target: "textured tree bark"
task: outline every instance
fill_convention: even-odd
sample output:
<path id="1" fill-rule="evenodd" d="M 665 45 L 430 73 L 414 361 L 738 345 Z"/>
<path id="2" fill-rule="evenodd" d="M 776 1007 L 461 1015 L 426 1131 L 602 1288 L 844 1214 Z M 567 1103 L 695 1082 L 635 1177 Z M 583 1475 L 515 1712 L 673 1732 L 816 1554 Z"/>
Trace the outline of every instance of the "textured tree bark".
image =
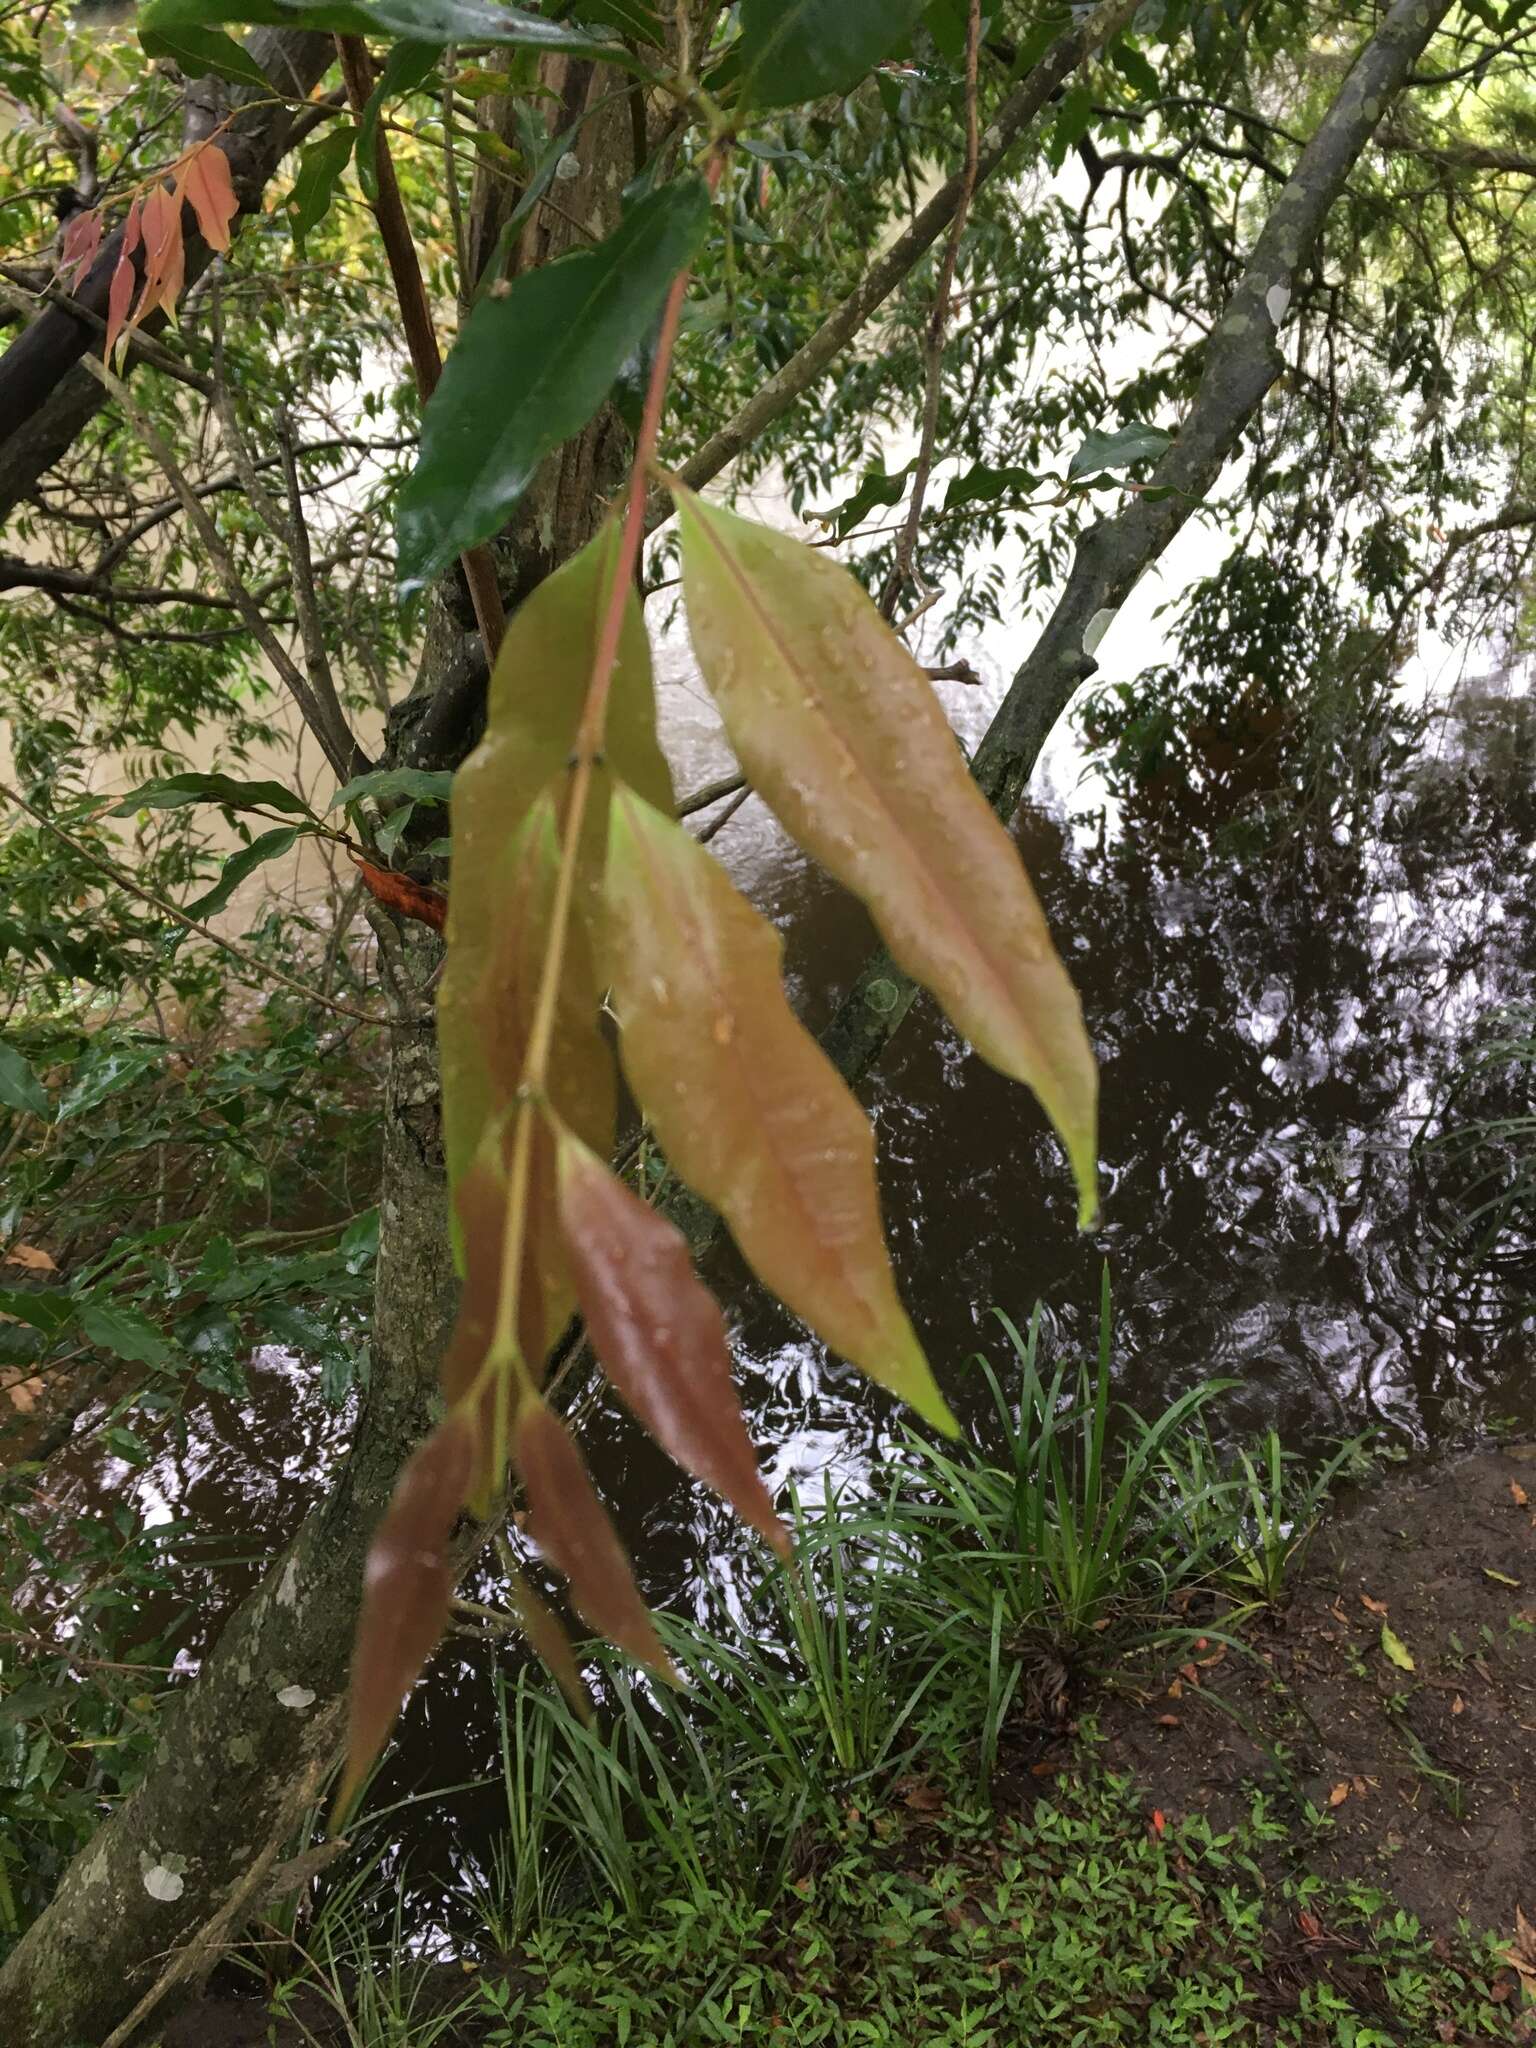
<path id="1" fill-rule="evenodd" d="M 440 1359 L 458 1296 L 448 1245 L 435 1031 L 429 1021 L 392 1030 L 383 1159 L 379 1264 L 372 1330 L 372 1376 L 350 1451 L 334 1486 L 256 1590 L 233 1611 L 197 1679 L 167 1711 L 156 1766 L 70 1865 L 56 1895 L 0 1970 L 0 2042 L 22 2048 L 95 2048 L 149 1988 L 168 1953 L 194 1936 L 238 1884 L 285 1813 L 289 1787 L 339 1735 L 333 1707 L 345 1690 L 367 1546 L 402 1463 L 432 1422 Z M 520 596 L 590 538 L 625 475 L 628 436 L 607 412 L 547 464 L 498 548 L 507 585 Z M 623 188 L 635 174 L 635 133 L 621 98 L 597 110 L 583 128 L 579 175 L 561 181 L 561 215 L 530 242 L 532 261 L 547 261 L 582 235 L 572 218 L 598 238 L 617 222 Z M 414 727 L 436 698 L 469 623 L 467 594 L 449 584 L 435 610 L 414 687 L 392 717 L 385 766 L 405 759 Z M 397 932 L 419 985 L 428 978 L 440 943 L 418 925 Z M 590 64 L 562 70 L 566 107 L 586 108 L 595 91 Z M 421 1009 L 422 995 L 395 991 L 398 1016 Z M 455 753 L 461 755 L 473 734 L 460 730 Z"/>
<path id="2" fill-rule="evenodd" d="M 88 347 L 97 346 L 96 331 L 61 307 L 49 306 L 0 356 L 0 518 L 4 517 L 66 451 L 106 401 L 102 388 L 78 365 Z M 285 151 L 293 119 L 292 108 L 251 86 L 225 86 L 208 79 L 187 84 L 184 134 L 189 143 L 210 131 L 228 108 L 254 102 L 233 120 L 218 145 L 229 158 L 233 185 L 246 214 L 258 209 L 260 197 Z M 245 46 L 282 92 L 302 102 L 323 75 L 334 55 L 330 37 L 288 30 L 255 29 Z M 120 255 L 121 229 L 111 232 L 74 296 L 89 312 L 105 317 L 108 288 Z M 213 257 L 189 208 L 184 217 L 187 283 L 195 281 Z M 166 324 L 161 314 L 146 321 L 146 332 L 159 332 Z"/>
<path id="3" fill-rule="evenodd" d="M 257 1589 L 233 1614 L 195 1682 L 166 1712 L 155 1767 L 71 1864 L 53 1900 L 0 1970 L 0 2040 L 19 2048 L 97 2044 L 147 1989 L 167 1952 L 203 1923 L 267 1842 L 293 1778 L 309 1761 L 309 1736 L 344 1688 L 365 1548 L 402 1460 L 429 1424 L 443 1332 L 456 1295 L 445 1225 L 434 1033 L 428 1024 L 393 1030 L 384 1127 L 385 1190 L 372 1340 L 373 1367 L 351 1451 L 334 1487 Z M 418 973 L 430 966 L 436 941 L 418 926 Z"/>

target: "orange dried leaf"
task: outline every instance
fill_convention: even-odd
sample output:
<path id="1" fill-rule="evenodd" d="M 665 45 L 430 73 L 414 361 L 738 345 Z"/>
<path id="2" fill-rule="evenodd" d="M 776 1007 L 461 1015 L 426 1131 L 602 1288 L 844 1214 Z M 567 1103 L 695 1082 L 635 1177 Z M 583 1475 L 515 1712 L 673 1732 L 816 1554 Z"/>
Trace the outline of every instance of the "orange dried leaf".
<path id="1" fill-rule="evenodd" d="M 131 204 L 123 226 L 119 257 L 109 286 L 107 328 L 104 347 L 104 360 L 110 363 L 119 336 L 126 322 L 138 280 L 138 269 L 132 259 L 141 242 L 141 204 L 136 198 Z"/>
<path id="2" fill-rule="evenodd" d="M 1033 1089 L 1063 1140 L 1077 1181 L 1081 1224 L 1096 1215 L 1097 1069 L 1077 999 L 1015 845 L 971 778 L 931 684 L 852 575 L 824 552 L 713 506 L 677 487 L 689 629 L 702 672 L 723 714 L 742 768 L 797 841 L 867 904 L 898 964 L 931 990 L 983 1058 Z"/>
<path id="3" fill-rule="evenodd" d="M 784 1558 L 790 1554 L 790 1539 L 763 1484 L 733 1382 L 724 1319 L 714 1298 L 696 1277 L 683 1234 L 639 1199 L 573 1134 L 563 1129 L 558 1136 L 559 1213 L 568 1258 L 590 1340 L 604 1371 L 635 1416 L 672 1458 L 722 1495 Z"/>
<path id="4" fill-rule="evenodd" d="M 1380 1602 L 1363 1592 L 1360 1596 L 1362 1606 L 1369 1612 L 1379 1618 L 1383 1618 L 1387 1615 L 1388 1609 L 1386 1603 Z"/>
<path id="5" fill-rule="evenodd" d="M 182 205 L 179 193 L 162 183 L 155 186 L 143 202 L 142 229 L 145 262 L 143 290 L 129 323 L 137 327 L 153 310 L 162 309 L 171 317 L 184 282 L 185 255 L 182 231 Z"/>
<path id="6" fill-rule="evenodd" d="M 611 809 L 602 958 L 621 1025 L 620 1051 L 626 1075 L 677 1172 L 723 1215 L 745 1258 L 768 1287 L 831 1346 L 948 1433 L 957 1432 L 897 1293 L 882 1234 L 870 1124 L 841 1078 L 790 1010 L 780 978 L 780 935 L 737 893 L 713 858 L 632 790 L 617 789 Z"/>
<path id="7" fill-rule="evenodd" d="M 203 240 L 213 249 L 226 253 L 231 245 L 230 226 L 240 206 L 232 184 L 228 158 L 214 141 L 205 141 L 186 154 L 176 166 L 175 176 L 188 204 L 193 208 Z"/>
<path id="8" fill-rule="evenodd" d="M 399 916 L 423 923 L 440 932 L 444 929 L 447 917 L 447 900 L 440 892 L 417 882 L 406 874 L 382 868 L 353 854 L 353 862 L 370 893 L 376 900 Z"/>
<path id="9" fill-rule="evenodd" d="M 104 218 L 100 208 L 93 208 L 73 216 L 64 230 L 60 256 L 60 278 L 72 288 L 90 267 L 98 252 L 104 233 Z"/>
<path id="10" fill-rule="evenodd" d="M 1351 1787 L 1348 1781 L 1339 1781 L 1333 1785 L 1328 1795 L 1327 1803 L 1330 1809 L 1337 1808 L 1350 1797 Z"/>
<path id="11" fill-rule="evenodd" d="M 630 1560 L 594 1490 L 584 1462 L 559 1420 L 540 1400 L 526 1401 L 517 1420 L 513 1454 L 526 1489 L 529 1503 L 528 1533 L 568 1582 L 573 1603 L 586 1621 L 602 1636 L 671 1681 L 677 1676 L 656 1634 L 653 1620 L 636 1585 Z"/>
<path id="12" fill-rule="evenodd" d="M 473 1436 L 465 1417 L 451 1414 L 406 1463 L 369 1549 L 355 1648 L 349 1708 L 347 1761 L 334 1812 L 344 1815 L 388 1738 L 403 1699 L 439 1641 L 447 1621 L 454 1580 L 448 1541 L 467 1494 L 473 1461 Z"/>
<path id="13" fill-rule="evenodd" d="M 1513 1503 L 1519 1508 L 1526 1508 L 1529 1504 L 1529 1496 L 1526 1490 L 1516 1481 L 1512 1479 L 1509 1483 L 1509 1490 Z"/>

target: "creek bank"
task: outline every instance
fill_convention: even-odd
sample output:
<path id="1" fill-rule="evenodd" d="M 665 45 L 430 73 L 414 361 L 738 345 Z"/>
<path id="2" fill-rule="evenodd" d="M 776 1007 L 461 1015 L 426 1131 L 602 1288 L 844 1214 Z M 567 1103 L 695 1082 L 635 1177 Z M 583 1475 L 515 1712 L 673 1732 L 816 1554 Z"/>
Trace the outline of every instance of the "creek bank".
<path id="1" fill-rule="evenodd" d="M 774 1895 L 703 1842 L 700 1886 L 659 1880 L 639 1925 L 600 1896 L 567 1902 L 511 1954 L 419 1969 L 403 2048 L 596 2048 L 611 2040 L 930 2044 L 1229 2040 L 1259 2048 L 1335 2048 L 1340 2041 L 1485 2044 L 1536 2041 L 1536 1942 L 1521 1949 L 1521 1912 L 1536 1905 L 1536 1865 L 1526 1824 L 1536 1799 L 1536 1445 L 1515 1445 L 1381 1480 L 1324 1523 L 1278 1614 L 1248 1619 L 1240 1648 L 1223 1648 L 1218 1614 L 1155 1681 L 1122 1664 L 1103 1690 L 1022 1684 L 1003 1732 L 989 1799 L 977 1797 L 974 1754 L 960 1754 L 954 1705 L 935 1687 L 901 1767 L 850 1784 L 800 1826 Z M 361 1996 L 356 1981 L 304 1985 L 300 1971 L 277 2002 L 212 1996 L 165 2024 L 161 2048 L 332 2047 L 359 2038 L 341 2014 Z M 402 1960 L 380 1948 L 373 1957 L 376 1981 Z M 1200 1592 L 1183 1618 L 1197 1631 L 1206 1619 Z"/>
<path id="2" fill-rule="evenodd" d="M 1220 1830 L 1241 1817 L 1256 1782 L 1327 1823 L 1298 1830 L 1290 1847 L 1292 1865 L 1333 1881 L 1361 1880 L 1382 1887 L 1435 1931 L 1449 1935 L 1460 1918 L 1514 1935 L 1519 1911 L 1536 1920 L 1536 1442 L 1483 1451 L 1379 1482 L 1327 1517 L 1280 1613 L 1245 1630 L 1249 1655 L 1200 1651 L 1135 1694 L 1121 1691 L 1100 1714 L 1106 1766 L 1131 1775 L 1168 1816 L 1202 1813 Z"/>

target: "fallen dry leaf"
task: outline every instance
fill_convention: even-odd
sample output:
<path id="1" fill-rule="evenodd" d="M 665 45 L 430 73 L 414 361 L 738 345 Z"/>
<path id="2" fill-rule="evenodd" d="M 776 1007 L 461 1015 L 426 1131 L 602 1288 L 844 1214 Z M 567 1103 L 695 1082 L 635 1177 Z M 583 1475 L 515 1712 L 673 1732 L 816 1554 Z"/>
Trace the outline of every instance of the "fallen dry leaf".
<path id="1" fill-rule="evenodd" d="M 1385 1617 L 1388 1611 L 1386 1603 L 1379 1602 L 1363 1592 L 1360 1596 L 1361 1603 L 1366 1610 L 1379 1618 Z"/>
<path id="2" fill-rule="evenodd" d="M 1483 1576 L 1493 1583 L 1509 1588 L 1518 1589 L 1522 1582 L 1518 1579 L 1499 1572 L 1489 1567 L 1483 1567 Z"/>
<path id="3" fill-rule="evenodd" d="M 1177 1728 L 1182 1724 L 1179 1715 L 1169 1713 L 1165 1713 L 1157 1717 L 1157 1725 L 1166 1728 Z"/>
<path id="4" fill-rule="evenodd" d="M 1529 1496 L 1527 1492 L 1518 1482 L 1511 1480 L 1509 1484 L 1509 1489 L 1513 1502 L 1517 1507 L 1524 1508 L 1529 1505 Z"/>
<path id="5" fill-rule="evenodd" d="M 10 1247 L 4 1256 L 3 1264 L 19 1266 L 27 1270 L 52 1272 L 57 1270 L 56 1263 L 47 1252 L 38 1247 L 23 1243 L 19 1243 Z"/>
<path id="6" fill-rule="evenodd" d="M 1183 1680 L 1176 1676 L 1167 1688 L 1167 1697 L 1174 1699 L 1182 1698 L 1183 1688 Z"/>
<path id="7" fill-rule="evenodd" d="M 1505 1952 L 1505 1960 L 1518 1974 L 1528 1993 L 1536 1994 L 1536 1929 L 1526 1917 L 1521 1907 L 1517 1903 L 1515 1937 Z"/>
<path id="8" fill-rule="evenodd" d="M 1344 1803 L 1350 1795 L 1351 1787 L 1348 1781 L 1340 1781 L 1333 1786 L 1328 1796 L 1327 1804 L 1331 1808 L 1336 1808 Z"/>
<path id="9" fill-rule="evenodd" d="M 1197 1666 L 1191 1661 L 1179 1666 L 1181 1676 L 1191 1685 L 1198 1688 L 1200 1684 L 1200 1678 Z"/>
<path id="10" fill-rule="evenodd" d="M 1149 1823 L 1150 1831 L 1156 1836 L 1161 1836 L 1165 1830 L 1166 1822 L 1165 1817 L 1161 1810 L 1153 1809 Z"/>
<path id="11" fill-rule="evenodd" d="M 1201 1669 L 1209 1669 L 1221 1663 L 1227 1653 L 1227 1645 L 1223 1644 L 1218 1646 L 1214 1652 L 1197 1660 Z"/>
<path id="12" fill-rule="evenodd" d="M 941 1788 L 924 1779 L 910 1779 L 896 1787 L 908 1808 L 919 1813 L 932 1814 L 942 1811 L 947 1804 L 946 1795 Z"/>
<path id="13" fill-rule="evenodd" d="M 1309 1911 L 1301 1911 L 1297 1917 L 1297 1926 L 1308 1940 L 1317 1940 L 1323 1937 L 1324 1929 L 1320 1919 Z"/>
<path id="14" fill-rule="evenodd" d="M 1453 1700 L 1451 1707 L 1452 1716 L 1461 1715 L 1465 1710 L 1465 1702 L 1458 1693 Z"/>

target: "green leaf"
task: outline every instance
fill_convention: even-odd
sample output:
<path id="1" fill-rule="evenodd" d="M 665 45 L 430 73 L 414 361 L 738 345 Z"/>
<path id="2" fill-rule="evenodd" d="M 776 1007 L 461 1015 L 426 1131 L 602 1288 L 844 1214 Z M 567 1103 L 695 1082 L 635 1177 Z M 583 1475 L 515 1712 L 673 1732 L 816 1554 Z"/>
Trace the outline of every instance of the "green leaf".
<path id="1" fill-rule="evenodd" d="M 476 303 L 423 415 L 420 460 L 401 492 L 398 515 L 399 581 L 403 597 L 420 591 L 465 549 L 496 533 L 517 504 L 544 458 L 585 426 L 602 405 L 629 355 L 646 339 L 677 273 L 689 263 L 709 218 L 710 198 L 702 180 L 689 174 L 638 203 L 606 242 L 520 277 L 504 298 L 486 297 Z"/>
<path id="2" fill-rule="evenodd" d="M 90 1110 L 140 1081 L 147 1074 L 161 1070 L 167 1049 L 161 1044 L 116 1044 L 99 1039 L 91 1044 L 75 1065 L 60 1097 L 55 1117 L 61 1122 Z"/>
<path id="3" fill-rule="evenodd" d="M 1122 40 L 1109 50 L 1110 61 L 1127 81 L 1140 99 L 1155 99 L 1159 97 L 1162 86 L 1158 73 L 1142 51 L 1133 44 Z"/>
<path id="4" fill-rule="evenodd" d="M 870 1123 L 834 1068 L 791 1011 L 782 985 L 780 934 L 732 886 L 717 862 L 680 827 L 624 788 L 613 795 L 601 956 L 620 1024 L 620 1052 L 626 1079 L 681 1178 L 718 1209 L 757 1276 L 834 1349 L 952 1435 L 956 1429 L 896 1290 L 882 1232 Z"/>
<path id="5" fill-rule="evenodd" d="M 1409 1673 L 1416 1671 L 1415 1660 L 1406 1645 L 1387 1623 L 1383 1621 L 1380 1634 L 1380 1644 L 1385 1655 L 1395 1666 Z"/>
<path id="6" fill-rule="evenodd" d="M 213 802 L 234 810 L 262 808 L 305 817 L 315 816 L 301 798 L 275 781 L 242 782 L 222 774 L 193 771 L 151 781 L 125 796 L 106 815 L 113 817 L 129 817 L 141 809 L 158 810 L 176 809 L 197 802 Z"/>
<path id="7" fill-rule="evenodd" d="M 343 1234 L 338 1247 L 347 1272 L 355 1276 L 367 1269 L 377 1255 L 380 1230 L 380 1211 L 375 1207 L 355 1217 Z"/>
<path id="8" fill-rule="evenodd" d="M 1012 503 L 1027 499 L 1044 485 L 1045 479 L 1016 467 L 995 468 L 985 465 L 977 465 L 963 475 L 952 479 L 947 490 L 944 506 L 946 512 L 972 503 L 993 504 L 1005 501 Z"/>
<path id="9" fill-rule="evenodd" d="M 1164 431 L 1145 424 L 1130 422 L 1107 433 L 1096 431 L 1088 434 L 1069 462 L 1068 477 L 1072 479 L 1108 470 L 1130 467 L 1139 462 L 1160 457 L 1172 444 L 1173 437 Z"/>
<path id="10" fill-rule="evenodd" d="M 74 1319 L 76 1310 L 75 1298 L 62 1290 L 0 1289 L 0 1312 L 51 1337 Z"/>
<path id="11" fill-rule="evenodd" d="M 1092 125 L 1094 101 L 1092 90 L 1088 85 L 1080 83 L 1068 89 L 1060 101 L 1057 114 L 1046 142 L 1045 154 L 1052 167 L 1059 170 L 1070 152 L 1077 146 Z"/>
<path id="12" fill-rule="evenodd" d="M 149 57 L 165 57 L 176 63 L 186 78 L 194 79 L 210 73 L 271 92 L 271 81 L 244 46 L 220 30 L 175 25 L 161 31 L 141 26 L 140 43 Z"/>
<path id="13" fill-rule="evenodd" d="M 491 0 L 334 0 L 311 5 L 308 0 L 150 0 L 138 17 L 140 33 L 165 34 L 184 27 L 203 27 L 228 22 L 265 24 L 429 43 L 439 47 L 451 42 L 490 43 L 610 60 L 632 70 L 644 70 L 618 40 L 607 34 L 596 34 L 576 23 L 555 21 Z"/>
<path id="14" fill-rule="evenodd" d="M 48 1097 L 30 1062 L 11 1045 L 0 1040 L 0 1102 L 10 1108 L 45 1119 L 50 1115 Z"/>
<path id="15" fill-rule="evenodd" d="M 130 1362 L 158 1367 L 170 1358 L 171 1352 L 156 1327 L 138 1311 L 103 1302 L 79 1304 L 78 1319 L 87 1340 L 94 1346 Z"/>
<path id="16" fill-rule="evenodd" d="M 365 106 L 356 131 L 356 158 L 360 185 L 370 204 L 379 198 L 375 143 L 379 122 L 386 102 L 413 91 L 435 70 L 441 52 L 435 44 L 403 41 L 393 47 Z"/>
<path id="17" fill-rule="evenodd" d="M 906 495 L 907 481 L 916 466 L 915 460 L 896 472 L 871 471 L 866 474 L 854 495 L 826 513 L 816 515 L 823 523 L 832 524 L 838 537 L 842 538 L 859 526 L 872 510 L 879 506 L 891 507 L 899 504 Z"/>
<path id="18" fill-rule="evenodd" d="M 793 105 L 853 89 L 880 61 L 904 43 L 922 17 L 930 0 L 741 0 L 741 39 L 709 83 L 740 81 L 740 106 L 761 109 Z"/>
<path id="19" fill-rule="evenodd" d="M 287 202 L 295 249 L 300 258 L 304 257 L 306 237 L 324 218 L 331 206 L 337 184 L 351 158 L 357 131 L 348 123 L 343 123 L 303 149 L 300 158 L 300 166 Z"/>
<path id="20" fill-rule="evenodd" d="M 897 963 L 934 993 L 982 1058 L 1032 1088 L 1062 1137 L 1076 1177 L 1082 1226 L 1096 1214 L 1097 1073 L 1080 1008 L 1015 845 L 972 780 L 932 686 L 856 580 L 825 552 L 726 512 L 677 486 L 689 631 L 702 674 L 718 704 L 742 769 L 797 841 L 866 903 Z"/>
<path id="21" fill-rule="evenodd" d="M 350 781 L 333 796 L 327 807 L 327 813 L 367 797 L 379 802 L 392 798 L 407 798 L 415 802 L 448 803 L 455 779 L 451 772 L 397 767 L 373 770 Z"/>
<path id="22" fill-rule="evenodd" d="M 186 916 L 205 920 L 223 909 L 243 881 L 263 864 L 288 852 L 300 836 L 299 827 L 277 827 L 228 856 L 214 886 L 186 907 Z"/>

